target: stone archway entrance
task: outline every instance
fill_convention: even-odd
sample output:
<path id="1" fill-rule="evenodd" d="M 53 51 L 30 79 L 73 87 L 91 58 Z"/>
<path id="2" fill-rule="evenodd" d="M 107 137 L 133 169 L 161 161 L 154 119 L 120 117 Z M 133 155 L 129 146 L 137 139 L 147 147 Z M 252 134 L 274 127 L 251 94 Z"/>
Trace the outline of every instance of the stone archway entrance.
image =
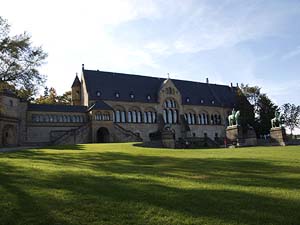
<path id="1" fill-rule="evenodd" d="M 97 134 L 97 142 L 100 143 L 108 143 L 110 140 L 109 141 L 110 137 L 109 132 L 107 128 L 103 127 L 102 127 L 98 129 Z"/>
<path id="2" fill-rule="evenodd" d="M 2 134 L 2 142 L 3 146 L 13 146 L 17 145 L 17 134 L 15 126 L 11 125 L 6 125 L 3 127 Z"/>

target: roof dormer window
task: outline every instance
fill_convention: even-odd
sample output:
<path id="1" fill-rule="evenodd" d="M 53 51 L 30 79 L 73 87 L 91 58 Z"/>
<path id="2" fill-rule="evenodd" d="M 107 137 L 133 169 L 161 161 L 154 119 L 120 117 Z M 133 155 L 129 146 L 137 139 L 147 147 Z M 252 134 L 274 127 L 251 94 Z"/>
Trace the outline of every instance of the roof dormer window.
<path id="1" fill-rule="evenodd" d="M 203 104 L 204 102 L 203 98 L 202 100 L 201 98 L 200 103 Z"/>
<path id="2" fill-rule="evenodd" d="M 96 92 L 97 97 L 100 97 L 101 96 L 101 92 L 99 91 Z"/>
<path id="3" fill-rule="evenodd" d="M 190 102 L 190 98 L 188 96 L 186 99 L 187 104 L 188 103 Z"/>
<path id="4" fill-rule="evenodd" d="M 134 99 L 135 97 L 133 93 L 131 93 L 130 96 L 131 99 Z"/>
<path id="5" fill-rule="evenodd" d="M 118 92 L 116 92 L 115 95 L 116 98 L 119 98 L 120 97 L 120 93 Z"/>
<path id="6" fill-rule="evenodd" d="M 149 95 L 147 95 L 147 99 L 148 101 L 151 100 L 151 96 Z"/>
<path id="7" fill-rule="evenodd" d="M 215 104 L 215 101 L 213 100 L 210 102 L 213 104 Z"/>

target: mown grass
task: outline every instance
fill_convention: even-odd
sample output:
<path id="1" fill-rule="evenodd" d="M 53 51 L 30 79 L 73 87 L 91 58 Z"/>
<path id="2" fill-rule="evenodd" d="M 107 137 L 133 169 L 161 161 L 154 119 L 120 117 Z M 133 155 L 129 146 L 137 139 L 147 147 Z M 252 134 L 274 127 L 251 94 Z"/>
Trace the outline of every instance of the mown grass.
<path id="1" fill-rule="evenodd" d="M 263 147 L 234 149 L 184 150 L 155 149 L 139 147 L 127 143 L 125 144 L 92 144 L 28 150 L 11 153 L 0 153 L 0 224 L 6 225 L 13 224 L 27 224 L 31 225 L 42 224 L 90 224 L 109 224 L 113 225 L 122 224 L 214 224 L 266 224 L 295 225 L 300 224 L 300 147 Z"/>

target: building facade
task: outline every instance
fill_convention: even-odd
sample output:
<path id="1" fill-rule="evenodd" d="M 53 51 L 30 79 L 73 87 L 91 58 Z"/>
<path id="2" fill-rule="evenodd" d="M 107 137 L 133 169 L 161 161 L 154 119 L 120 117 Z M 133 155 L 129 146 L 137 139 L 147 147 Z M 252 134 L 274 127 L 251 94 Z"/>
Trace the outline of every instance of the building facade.
<path id="1" fill-rule="evenodd" d="M 0 146 L 19 145 L 66 144 L 96 142 L 117 142 L 140 141 L 147 142 L 151 140 L 151 136 L 166 127 L 173 130 L 175 140 L 191 137 L 206 137 L 213 140 L 225 138 L 225 131 L 227 124 L 227 118 L 233 107 L 237 107 L 236 102 L 237 87 L 222 85 L 189 81 L 143 76 L 100 71 L 96 70 L 86 70 L 83 65 L 81 79 L 77 75 L 72 85 L 72 105 L 54 105 L 32 104 L 24 102 L 8 93 L 0 93 L 1 109 L 0 119 L 1 123 L 0 128 L 1 141 Z"/>

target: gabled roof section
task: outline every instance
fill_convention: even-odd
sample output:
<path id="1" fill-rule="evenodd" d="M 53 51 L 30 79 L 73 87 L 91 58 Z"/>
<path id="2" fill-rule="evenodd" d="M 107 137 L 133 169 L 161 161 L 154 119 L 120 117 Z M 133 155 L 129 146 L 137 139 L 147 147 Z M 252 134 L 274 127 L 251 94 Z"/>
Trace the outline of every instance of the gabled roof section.
<path id="1" fill-rule="evenodd" d="M 86 106 L 82 106 L 64 105 L 40 104 L 28 104 L 28 111 L 35 111 L 52 112 L 78 112 L 83 113 L 87 111 L 87 107 Z"/>
<path id="2" fill-rule="evenodd" d="M 154 77 L 117 73 L 101 71 L 87 70 L 83 69 L 83 74 L 90 100 L 108 100 L 127 101 L 146 102 L 154 103 L 158 102 L 158 93 L 161 87 L 166 80 L 165 78 Z M 236 88 L 232 88 L 228 86 L 182 80 L 170 79 L 174 84 L 181 94 L 182 98 L 182 103 L 185 105 L 197 105 L 214 106 L 233 107 L 236 102 Z M 185 101 L 188 97 L 189 101 Z M 134 97 L 132 99 L 132 93 Z"/>
<path id="3" fill-rule="evenodd" d="M 88 111 L 95 110 L 113 110 L 112 107 L 107 104 L 101 100 L 96 101 L 93 105 L 91 105 L 88 109 Z"/>
<path id="4" fill-rule="evenodd" d="M 72 88 L 75 87 L 81 86 L 81 83 L 79 79 L 77 73 L 76 76 L 72 85 Z"/>

